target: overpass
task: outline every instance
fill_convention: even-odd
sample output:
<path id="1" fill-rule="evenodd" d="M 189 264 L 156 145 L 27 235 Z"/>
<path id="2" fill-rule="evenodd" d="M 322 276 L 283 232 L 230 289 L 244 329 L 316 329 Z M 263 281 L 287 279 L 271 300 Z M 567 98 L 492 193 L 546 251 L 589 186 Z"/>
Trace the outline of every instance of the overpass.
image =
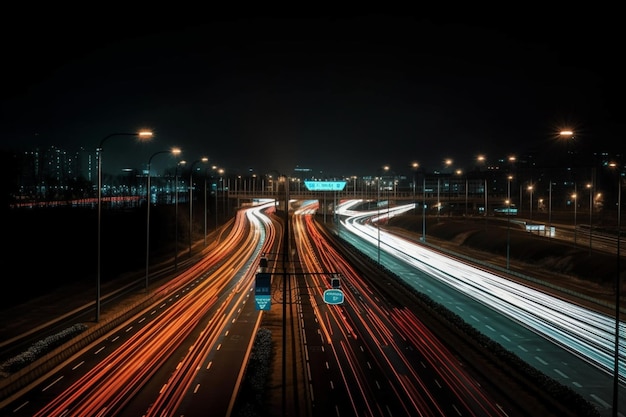
<path id="1" fill-rule="evenodd" d="M 403 191 L 383 190 L 379 192 L 372 190 L 312 191 L 300 188 L 288 190 L 289 200 L 318 200 L 321 206 L 330 208 L 342 201 L 356 199 L 372 202 L 379 201 L 384 204 L 388 202 L 392 206 L 415 203 L 419 210 L 425 205 L 428 212 L 436 212 L 439 206 L 439 212 L 446 212 L 451 211 L 458 214 L 484 214 L 485 201 L 486 197 L 484 194 L 465 194 L 461 195 L 457 193 L 452 194 L 433 191 L 417 194 L 410 191 Z M 260 190 L 256 191 L 246 190 L 232 191 L 226 189 L 225 194 L 228 199 L 236 201 L 236 206 L 265 199 L 272 199 L 284 202 L 285 196 L 284 190 L 275 191 L 269 190 Z M 487 206 L 492 213 L 495 207 L 505 207 L 506 196 L 487 196 Z"/>

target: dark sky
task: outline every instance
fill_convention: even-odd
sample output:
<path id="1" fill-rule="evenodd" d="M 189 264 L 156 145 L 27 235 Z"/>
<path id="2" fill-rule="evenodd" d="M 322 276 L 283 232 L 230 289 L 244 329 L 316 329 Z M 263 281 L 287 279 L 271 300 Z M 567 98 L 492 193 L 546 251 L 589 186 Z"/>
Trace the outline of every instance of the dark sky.
<path id="1" fill-rule="evenodd" d="M 446 157 L 465 170 L 479 154 L 485 154 L 488 161 L 534 150 L 556 157 L 564 150 L 555 133 L 564 128 L 574 129 L 581 151 L 624 151 L 623 33 L 618 10 L 572 10 L 571 3 L 566 10 L 510 10 L 424 11 L 388 14 L 361 13 L 329 15 L 321 13 L 218 13 L 209 6 L 169 14 L 112 10 L 40 10 L 36 15 L 26 10 L 4 17 L 13 23 L 2 28 L 4 72 L 0 124 L 3 148 L 21 149 L 52 144 L 68 150 L 95 149 L 102 138 L 112 133 L 152 129 L 156 136 L 150 144 L 136 143 L 126 136 L 106 140 L 104 171 L 144 166 L 151 154 L 177 146 L 183 149 L 183 159 L 192 160 L 205 156 L 228 172 L 291 173 L 296 166 L 311 168 L 317 175 L 342 176 L 375 174 L 380 165 L 388 164 L 397 172 L 408 172 L 411 161 L 419 161 L 428 171 L 439 168 Z M 158 155 L 152 165 L 171 164 L 167 155 Z"/>

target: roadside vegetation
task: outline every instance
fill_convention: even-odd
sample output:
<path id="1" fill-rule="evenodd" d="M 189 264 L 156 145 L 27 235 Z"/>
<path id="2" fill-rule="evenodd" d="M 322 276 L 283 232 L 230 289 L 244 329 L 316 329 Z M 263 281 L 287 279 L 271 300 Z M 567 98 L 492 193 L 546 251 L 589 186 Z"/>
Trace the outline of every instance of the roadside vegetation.
<path id="1" fill-rule="evenodd" d="M 591 296 L 613 303 L 615 283 L 617 272 L 617 258 L 615 254 L 597 250 L 589 250 L 588 239 L 586 235 L 579 236 L 578 245 L 527 232 L 517 223 L 496 219 L 447 217 L 443 216 L 439 218 L 429 216 L 426 226 L 427 241 L 436 239 L 434 244 L 445 244 L 448 249 L 461 251 L 470 250 L 474 254 L 501 266 L 505 263 L 508 245 L 510 262 L 519 268 L 532 273 L 541 273 L 542 278 L 550 277 L 560 285 L 586 292 Z M 417 237 L 421 236 L 423 227 L 421 215 L 402 215 L 390 219 L 388 227 L 403 230 L 409 232 Z M 624 279 L 626 272 L 626 262 L 621 262 L 620 270 L 622 287 L 621 292 L 623 297 Z"/>

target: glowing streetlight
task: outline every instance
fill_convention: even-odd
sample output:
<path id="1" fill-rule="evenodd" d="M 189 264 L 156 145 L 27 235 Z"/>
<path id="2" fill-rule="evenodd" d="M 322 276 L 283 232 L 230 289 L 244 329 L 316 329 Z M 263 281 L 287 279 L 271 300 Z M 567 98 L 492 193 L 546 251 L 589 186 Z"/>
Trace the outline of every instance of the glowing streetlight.
<path id="1" fill-rule="evenodd" d="M 178 205 L 179 201 L 178 190 L 178 170 L 179 166 L 187 164 L 185 163 L 187 162 L 183 160 L 178 162 L 176 166 L 175 173 L 175 243 L 174 247 L 175 253 L 175 270 L 177 270 L 178 258 Z"/>
<path id="2" fill-rule="evenodd" d="M 215 230 L 219 229 L 218 228 L 218 196 L 219 184 L 222 180 L 222 176 L 225 172 L 224 169 L 218 168 L 217 166 L 213 166 L 212 169 L 216 171 L 220 176 L 219 183 L 216 177 L 215 201 Z M 222 185 L 222 190 L 223 188 L 223 183 Z"/>
<path id="3" fill-rule="evenodd" d="M 619 377 L 619 348 L 620 326 L 620 297 L 621 293 L 620 258 L 621 254 L 620 249 L 621 223 L 621 197 L 622 181 L 621 174 L 616 163 L 611 162 L 609 166 L 617 171 L 618 187 L 617 210 L 617 242 L 616 251 L 617 267 L 615 279 L 615 328 L 614 351 L 613 399 L 612 412 L 613 417 L 618 417 L 618 399 Z"/>
<path id="4" fill-rule="evenodd" d="M 189 190 L 189 257 L 191 257 L 192 251 L 192 233 L 193 229 L 192 225 L 193 221 L 193 174 L 195 165 L 200 162 L 204 163 L 208 162 L 208 157 L 203 157 L 200 159 L 194 161 L 191 165 L 190 173 Z"/>
<path id="5" fill-rule="evenodd" d="M 488 190 L 487 175 L 485 172 L 484 187 L 484 213 L 485 219 L 487 219 L 488 213 Z M 484 164 L 486 161 L 486 157 L 483 155 L 478 155 L 476 159 L 478 163 Z"/>
<path id="6" fill-rule="evenodd" d="M 379 265 L 381 262 L 381 247 L 380 224 L 380 179 L 382 179 L 382 174 L 379 178 L 377 186 L 378 190 L 378 199 L 377 203 L 378 215 L 377 225 L 378 239 L 378 249 L 377 253 L 378 263 Z M 384 165 L 382 168 L 385 172 L 389 170 L 389 166 Z M 389 201 L 387 201 L 387 205 L 389 206 Z"/>
<path id="7" fill-rule="evenodd" d="M 506 202 L 507 206 L 507 248 L 506 255 L 507 259 L 506 264 L 507 270 L 510 269 L 510 228 L 511 206 L 511 194 L 510 196 L 511 181 L 513 177 L 510 174 L 507 178 L 507 198 Z"/>
<path id="8" fill-rule="evenodd" d="M 530 212 L 530 222 L 532 225 L 532 216 L 533 198 L 533 189 L 534 189 L 533 185 L 529 185 L 528 188 L 527 188 L 530 194 L 530 200 L 529 204 Z"/>
<path id="9" fill-rule="evenodd" d="M 207 242 L 207 185 L 208 169 L 205 170 L 204 189 L 204 241 L 204 245 L 206 248 Z"/>
<path id="10" fill-rule="evenodd" d="M 95 321 L 98 322 L 100 318 L 101 280 L 101 220 L 102 186 L 102 156 L 104 143 L 110 138 L 116 136 L 133 136 L 137 137 L 141 140 L 146 140 L 152 137 L 153 133 L 150 131 L 141 131 L 133 133 L 113 133 L 103 138 L 96 149 L 98 162 L 97 168 L 98 182 L 97 215 L 97 283 L 96 306 L 96 314 Z"/>
<path id="11" fill-rule="evenodd" d="M 149 284 L 149 254 L 150 242 L 149 238 L 150 234 L 150 218 L 151 196 L 150 172 L 152 159 L 157 155 L 166 153 L 170 153 L 174 155 L 178 155 L 181 153 L 181 149 L 175 148 L 171 150 L 158 151 L 152 154 L 149 159 L 147 165 L 147 201 L 147 211 L 146 238 L 146 259 L 145 288 L 147 292 Z"/>
<path id="12" fill-rule="evenodd" d="M 440 196 L 440 176 L 438 176 L 437 181 L 437 220 L 439 220 L 439 216 L 442 204 L 441 205 Z M 445 168 L 449 167 L 453 164 L 453 160 L 448 158 L 443 161 L 444 165 Z"/>
<path id="13" fill-rule="evenodd" d="M 550 179 L 549 184 L 549 201 L 548 206 L 549 204 L 548 210 L 549 214 L 548 219 L 548 231 L 549 237 L 552 237 L 552 216 L 551 218 L 552 211 L 552 179 Z"/>
<path id="14" fill-rule="evenodd" d="M 460 177 L 463 175 L 463 171 L 461 169 L 457 169 L 456 171 L 455 169 L 455 175 L 459 177 Z M 467 188 L 466 191 L 465 208 L 466 214 L 467 212 Z M 451 209 L 451 205 L 450 204 L 449 212 L 449 216 L 450 216 L 452 211 Z M 458 189 L 457 191 L 457 199 L 458 197 Z"/>
<path id="15" fill-rule="evenodd" d="M 577 239 L 577 196 L 576 192 L 574 193 L 573 193 L 571 197 L 572 197 L 574 204 L 574 242 L 576 245 Z"/>
<path id="16" fill-rule="evenodd" d="M 422 199 L 422 240 L 425 244 L 426 240 L 426 177 L 425 172 L 423 178 Z"/>
<path id="17" fill-rule="evenodd" d="M 412 162 L 411 166 L 414 173 L 413 180 L 413 196 L 414 208 L 414 212 L 415 214 L 417 209 L 416 196 L 416 189 L 417 175 L 417 171 L 419 167 L 419 163 L 417 162 Z"/>
<path id="18" fill-rule="evenodd" d="M 590 183 L 586 185 L 589 190 L 589 254 L 590 256 L 592 251 L 591 244 L 592 235 L 591 231 L 591 227 L 593 208 L 593 184 Z"/>

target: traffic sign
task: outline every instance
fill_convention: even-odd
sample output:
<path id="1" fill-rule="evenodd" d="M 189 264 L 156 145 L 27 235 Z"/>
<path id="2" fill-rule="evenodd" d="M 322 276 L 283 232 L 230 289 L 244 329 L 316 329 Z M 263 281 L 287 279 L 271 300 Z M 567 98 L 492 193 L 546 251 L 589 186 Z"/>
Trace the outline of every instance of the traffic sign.
<path id="1" fill-rule="evenodd" d="M 343 191 L 346 185 L 346 181 L 314 181 L 304 180 L 305 186 L 309 191 Z"/>
<path id="2" fill-rule="evenodd" d="M 338 289 L 328 289 L 324 291 L 323 296 L 324 302 L 328 304 L 342 304 L 344 300 L 344 294 L 342 290 Z"/>
<path id="3" fill-rule="evenodd" d="M 270 310 L 271 304 L 271 297 L 268 295 L 256 295 L 255 298 L 256 309 L 259 310 Z"/>
<path id="4" fill-rule="evenodd" d="M 270 310 L 271 302 L 271 274 L 263 272 L 264 273 L 257 273 L 255 277 L 255 302 L 257 310 Z"/>
<path id="5" fill-rule="evenodd" d="M 271 274 L 264 272 L 258 272 L 255 277 L 255 295 L 267 295 L 271 293 Z"/>

